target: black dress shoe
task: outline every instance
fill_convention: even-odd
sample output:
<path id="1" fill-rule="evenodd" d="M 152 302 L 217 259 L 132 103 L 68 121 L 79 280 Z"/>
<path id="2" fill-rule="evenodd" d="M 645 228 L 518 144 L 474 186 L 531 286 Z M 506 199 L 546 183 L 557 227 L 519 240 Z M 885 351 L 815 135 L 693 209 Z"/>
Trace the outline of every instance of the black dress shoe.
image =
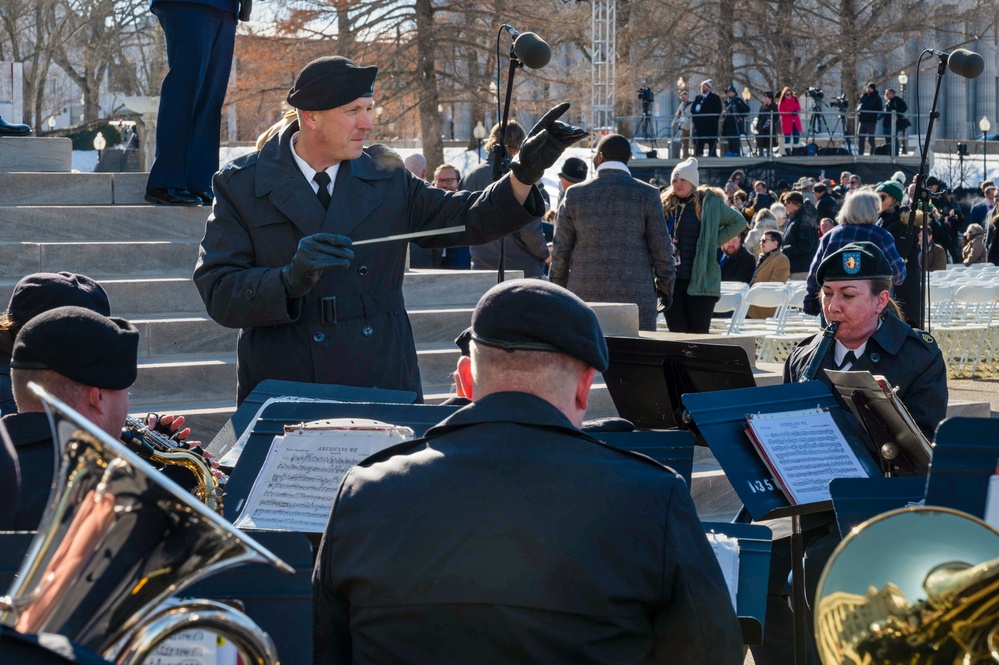
<path id="1" fill-rule="evenodd" d="M 200 191 L 198 192 L 188 192 L 193 196 L 199 198 L 204 206 L 212 206 L 214 201 L 214 194 L 210 191 Z"/>
<path id="2" fill-rule="evenodd" d="M 202 205 L 202 200 L 196 196 L 184 190 L 173 188 L 147 188 L 144 199 L 148 202 L 156 204 L 183 206 L 197 206 Z"/>
<path id="3" fill-rule="evenodd" d="M 28 136 L 31 132 L 30 126 L 23 124 L 12 124 L 7 122 L 0 116 L 0 135 L 7 136 Z"/>

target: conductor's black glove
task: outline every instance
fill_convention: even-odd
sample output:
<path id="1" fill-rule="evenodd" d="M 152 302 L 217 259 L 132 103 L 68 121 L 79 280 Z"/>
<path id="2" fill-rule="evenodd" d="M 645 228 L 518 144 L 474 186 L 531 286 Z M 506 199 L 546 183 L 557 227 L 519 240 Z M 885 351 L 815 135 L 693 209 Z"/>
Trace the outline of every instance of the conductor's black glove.
<path id="1" fill-rule="evenodd" d="M 326 233 L 319 233 L 300 239 L 296 253 L 290 263 L 281 269 L 281 275 L 287 296 L 291 298 L 299 298 L 309 292 L 319 279 L 323 271 L 330 268 L 347 268 L 354 256 L 351 246 L 351 239 L 344 236 Z"/>
<path id="2" fill-rule="evenodd" d="M 570 103 L 566 102 L 553 108 L 544 115 L 532 129 L 524 143 L 518 156 L 511 164 L 511 169 L 518 180 L 527 185 L 533 185 L 541 180 L 546 170 L 555 164 L 567 147 L 587 136 L 587 131 L 557 120 L 570 108 Z"/>

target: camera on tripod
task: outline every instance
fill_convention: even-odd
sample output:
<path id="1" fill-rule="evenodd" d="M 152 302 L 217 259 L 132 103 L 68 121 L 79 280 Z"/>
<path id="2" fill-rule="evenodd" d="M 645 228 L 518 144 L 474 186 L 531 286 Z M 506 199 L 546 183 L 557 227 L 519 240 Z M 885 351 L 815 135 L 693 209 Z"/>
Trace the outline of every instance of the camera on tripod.
<path id="1" fill-rule="evenodd" d="M 638 99 L 646 103 L 652 103 L 654 100 L 654 93 L 648 86 L 643 86 L 638 89 Z"/>
<path id="2" fill-rule="evenodd" d="M 849 102 L 845 94 L 841 94 L 840 96 L 834 98 L 829 102 L 831 106 L 840 110 L 846 110 L 849 104 Z"/>
<path id="3" fill-rule="evenodd" d="M 822 89 L 814 87 L 810 87 L 805 90 L 806 95 L 814 100 L 822 100 L 824 97 L 824 93 Z"/>

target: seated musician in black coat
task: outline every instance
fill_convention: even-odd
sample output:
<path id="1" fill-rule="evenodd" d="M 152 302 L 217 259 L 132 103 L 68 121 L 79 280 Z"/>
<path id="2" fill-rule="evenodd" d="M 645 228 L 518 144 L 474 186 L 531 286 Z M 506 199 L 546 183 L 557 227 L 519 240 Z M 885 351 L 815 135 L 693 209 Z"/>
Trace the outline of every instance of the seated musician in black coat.
<path id="1" fill-rule="evenodd" d="M 605 663 L 609 662 L 731 665 L 742 661 L 740 630 L 724 582 L 683 481 L 672 471 L 644 457 L 608 447 L 580 430 L 595 373 L 607 367 L 608 351 L 594 313 L 578 297 L 555 285 L 536 280 L 514 280 L 498 285 L 484 295 L 473 314 L 470 355 L 458 364 L 463 384 L 471 385 L 473 402 L 428 431 L 424 439 L 395 446 L 367 459 L 345 475 L 334 504 L 314 572 L 314 663 Z"/>

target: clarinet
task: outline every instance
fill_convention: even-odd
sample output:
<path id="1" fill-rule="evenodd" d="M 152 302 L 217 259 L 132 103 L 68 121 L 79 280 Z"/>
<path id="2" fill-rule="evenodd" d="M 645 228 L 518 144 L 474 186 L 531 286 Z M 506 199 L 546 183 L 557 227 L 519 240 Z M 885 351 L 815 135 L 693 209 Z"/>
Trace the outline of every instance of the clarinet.
<path id="1" fill-rule="evenodd" d="M 824 330 L 822 339 L 804 372 L 800 377 L 799 382 L 805 382 L 813 380 L 821 367 L 822 362 L 827 354 L 833 342 L 840 323 L 837 321 L 829 324 Z"/>

